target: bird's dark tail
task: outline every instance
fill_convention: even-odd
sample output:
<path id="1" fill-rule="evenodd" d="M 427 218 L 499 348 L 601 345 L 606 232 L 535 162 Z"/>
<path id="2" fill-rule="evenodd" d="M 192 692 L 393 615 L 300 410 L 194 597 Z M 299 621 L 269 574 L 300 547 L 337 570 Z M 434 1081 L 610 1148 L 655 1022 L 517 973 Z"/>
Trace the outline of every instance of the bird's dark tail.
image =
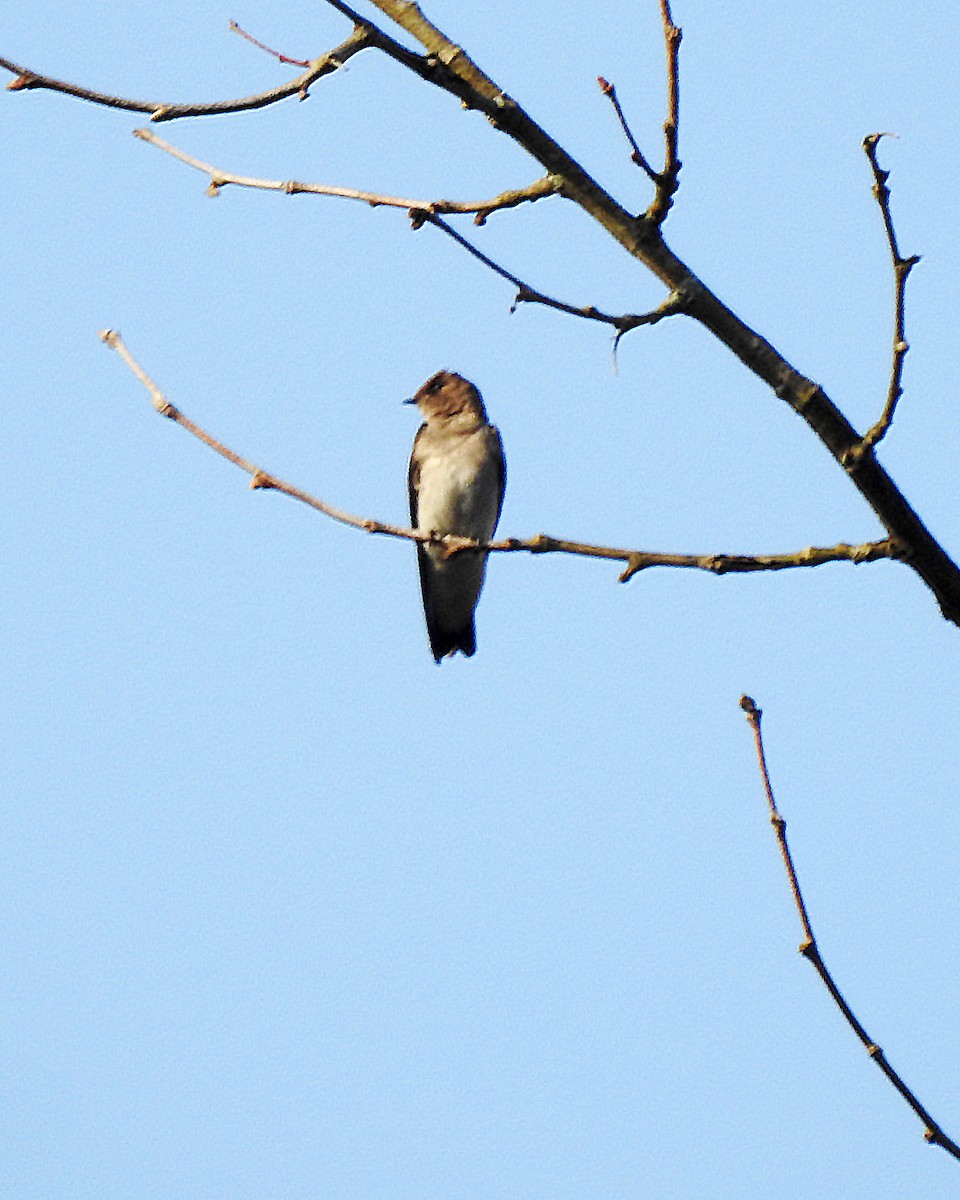
<path id="1" fill-rule="evenodd" d="M 435 660 L 438 664 L 446 657 L 451 656 L 459 651 L 468 657 L 474 656 L 476 649 L 475 623 L 472 618 L 468 624 L 456 631 L 444 630 L 434 627 L 428 627 L 428 632 L 431 650 Z"/>

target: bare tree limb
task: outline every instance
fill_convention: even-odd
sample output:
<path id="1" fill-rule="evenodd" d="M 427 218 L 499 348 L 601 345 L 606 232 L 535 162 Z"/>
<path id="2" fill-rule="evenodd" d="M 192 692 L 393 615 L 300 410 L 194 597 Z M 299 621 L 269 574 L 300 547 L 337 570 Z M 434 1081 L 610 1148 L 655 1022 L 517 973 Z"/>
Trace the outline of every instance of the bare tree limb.
<path id="1" fill-rule="evenodd" d="M 338 522 L 364 531 L 413 541 L 443 545 L 449 554 L 481 550 L 492 552 L 560 553 L 624 562 L 628 565 L 619 578 L 624 583 L 641 570 L 656 566 L 700 569 L 716 575 L 811 566 L 833 561 L 868 562 L 897 556 L 895 548 L 889 541 L 853 546 L 842 544 L 829 548 L 809 548 L 793 554 L 751 557 L 721 554 L 695 555 L 661 553 L 609 547 L 554 538 L 542 533 L 528 539 L 508 538 L 487 542 L 452 535 L 436 536 L 427 531 L 413 529 L 355 515 L 329 504 L 304 490 L 274 476 L 238 454 L 188 418 L 170 402 L 128 349 L 117 330 L 100 331 L 100 339 L 117 353 L 148 392 L 153 406 L 160 415 L 172 420 L 227 460 L 251 476 L 251 488 L 278 491 L 309 506 Z"/>
<path id="2" fill-rule="evenodd" d="M 660 0 L 667 54 L 668 114 L 664 123 L 665 153 L 663 171 L 656 171 L 643 153 L 628 123 L 614 86 L 601 75 L 597 80 L 603 94 L 610 100 L 622 130 L 631 148 L 631 161 L 642 169 L 655 186 L 655 195 L 645 215 L 646 219 L 658 227 L 662 225 L 673 203 L 673 197 L 678 187 L 678 178 L 681 164 L 678 158 L 679 90 L 679 48 L 683 32 L 672 23 L 669 0 Z"/>
<path id="3" fill-rule="evenodd" d="M 658 321 L 682 311 L 682 298 L 672 295 L 653 311 L 643 314 L 608 314 L 591 305 L 576 306 L 552 297 L 528 284 L 493 260 L 441 218 L 440 214 L 476 214 L 475 223 L 483 224 L 492 212 L 557 194 L 561 188 L 561 181 L 555 176 L 546 176 L 525 187 L 504 192 L 493 198 L 476 202 L 464 202 L 441 200 L 418 200 L 329 185 L 255 178 L 226 172 L 183 151 L 155 135 L 150 129 L 134 130 L 134 135 L 210 177 L 209 193 L 216 196 L 223 187 L 230 185 L 282 192 L 286 194 L 316 194 L 358 200 L 373 206 L 385 206 L 408 210 L 415 230 L 429 223 L 452 239 L 476 259 L 517 288 L 513 308 L 522 303 L 540 304 L 571 315 L 608 324 L 616 329 L 618 338 L 632 329 Z"/>
<path id="4" fill-rule="evenodd" d="M 306 97 L 310 86 L 321 78 L 334 72 L 350 58 L 373 44 L 375 40 L 366 27 L 357 27 L 343 43 L 310 62 L 304 73 L 277 87 L 245 98 L 200 104 L 166 103 L 132 99 L 93 90 L 50 77 L 20 66 L 0 56 L 0 66 L 17 77 L 6 86 L 8 91 L 44 89 L 62 93 L 99 105 L 123 110 L 149 113 L 151 121 L 158 123 L 182 118 L 226 114 L 262 108 L 292 96 Z"/>
<path id="5" fill-rule="evenodd" d="M 518 289 L 512 306 L 513 310 L 522 303 L 540 304 L 574 316 L 610 325 L 617 329 L 617 342 L 626 333 L 635 328 L 656 323 L 664 318 L 683 311 L 683 297 L 672 293 L 655 309 L 643 314 L 609 314 L 591 305 L 579 307 L 549 296 L 526 283 L 474 246 L 447 222 L 429 212 L 411 212 L 415 228 L 419 224 L 428 223 L 439 229 L 456 242 L 475 258 L 501 277 L 512 283 Z"/>
<path id="6" fill-rule="evenodd" d="M 766 761 L 761 730 L 762 712 L 751 697 L 743 695 L 739 701 L 753 732 L 758 762 L 771 820 L 774 828 L 795 904 L 805 936 L 799 947 L 800 953 L 813 965 L 825 987 L 857 1037 L 888 1080 L 923 1123 L 925 1140 L 939 1146 L 956 1159 L 960 1159 L 960 1148 L 941 1128 L 888 1061 L 882 1050 L 868 1034 L 844 998 L 824 962 L 814 935 L 785 833 L 786 823 L 776 806 Z"/>
<path id="7" fill-rule="evenodd" d="M 484 221 L 490 213 L 557 194 L 562 182 L 553 176 L 546 176 L 525 187 L 506 191 L 494 197 L 476 202 L 413 199 L 343 187 L 289 180 L 285 181 L 244 176 L 225 171 L 193 156 L 157 136 L 147 128 L 134 130 L 134 136 L 150 144 L 208 176 L 212 195 L 228 185 L 294 194 L 315 194 L 361 201 L 373 207 L 385 206 L 431 214 L 475 214 Z"/>
<path id="8" fill-rule="evenodd" d="M 895 287 L 893 353 L 890 382 L 886 401 L 880 418 L 867 432 L 861 442 L 862 450 L 868 450 L 876 446 L 885 435 L 892 422 L 896 407 L 903 390 L 901 384 L 904 359 L 909 347 L 905 337 L 905 317 L 904 308 L 906 283 L 911 270 L 920 260 L 920 255 L 915 255 L 905 258 L 901 256 L 890 210 L 890 192 L 886 182 L 890 173 L 879 166 L 877 155 L 878 142 L 886 134 L 876 133 L 864 138 L 863 148 L 870 162 L 874 178 L 873 192 L 881 211 L 894 270 Z"/>

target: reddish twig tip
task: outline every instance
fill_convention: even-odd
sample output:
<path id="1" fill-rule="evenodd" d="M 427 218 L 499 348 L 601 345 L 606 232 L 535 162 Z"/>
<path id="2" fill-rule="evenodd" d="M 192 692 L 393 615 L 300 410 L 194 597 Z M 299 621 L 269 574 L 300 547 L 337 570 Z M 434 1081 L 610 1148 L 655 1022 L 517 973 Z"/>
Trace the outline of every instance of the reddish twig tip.
<path id="1" fill-rule="evenodd" d="M 230 18 L 229 23 L 230 30 L 236 33 L 260 49 L 274 57 L 281 63 L 298 66 L 304 68 L 310 65 L 309 60 L 299 59 L 287 56 L 262 43 L 247 32 L 234 20 Z"/>

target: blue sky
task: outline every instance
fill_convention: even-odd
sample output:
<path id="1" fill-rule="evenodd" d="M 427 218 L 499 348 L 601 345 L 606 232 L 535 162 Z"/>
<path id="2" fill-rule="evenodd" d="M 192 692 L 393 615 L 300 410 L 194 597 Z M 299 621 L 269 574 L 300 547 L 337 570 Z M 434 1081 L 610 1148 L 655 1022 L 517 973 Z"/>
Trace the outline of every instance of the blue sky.
<path id="1" fill-rule="evenodd" d="M 2 1157 L 11 1198 L 530 1199 L 955 1195 L 957 1163 L 935 1148 L 845 1027 L 795 947 L 800 939 L 737 697 L 746 690 L 764 707 L 770 766 L 823 954 L 865 1025 L 950 1134 L 960 1136 L 957 730 L 960 638 L 911 571 L 888 563 L 744 578 L 647 571 L 622 587 L 610 565 L 556 556 L 495 558 L 478 612 L 478 655 L 434 665 L 427 648 L 412 547 L 339 527 L 284 497 L 248 490 L 245 477 L 153 412 L 141 387 L 95 335 L 114 326 L 176 405 L 263 467 L 361 515 L 404 522 L 406 462 L 418 417 L 399 403 L 441 366 L 475 380 L 504 439 L 510 472 L 501 533 L 541 533 L 656 550 L 770 552 L 879 537 L 876 520 L 803 424 L 703 331 L 679 318 L 624 338 L 614 374 L 608 330 L 530 306 L 510 314 L 511 289 L 430 228 L 412 234 L 402 214 L 339 200 L 229 190 L 209 200 L 202 177 L 130 136 L 144 120 L 41 92 L 2 95 L 5 431 L 2 741 Z M 908 288 L 905 398 L 880 457 L 945 547 L 960 554 L 956 415 L 958 26 L 950 18 L 905 19 L 900 3 L 681 4 L 673 12 L 682 29 L 681 190 L 665 231 L 672 249 L 864 428 L 887 392 L 892 314 L 890 264 L 861 138 L 894 130 L 882 146 L 902 251 L 924 255 Z M 478 198 L 534 180 L 539 170 L 482 119 L 369 52 L 297 101 L 252 114 L 164 125 L 159 134 L 223 169 L 427 197 Z M 594 79 L 613 80 L 643 148 L 658 156 L 664 82 L 658 5 L 456 4 L 431 0 L 426 11 L 622 201 L 639 209 L 650 199 Z M 345 38 L 348 23 L 323 5 L 38 3 L 3 14 L 0 53 L 31 68 L 116 93 L 170 101 L 234 97 L 274 85 L 290 73 L 227 31 L 229 17 L 289 54 L 311 57 Z M 462 228 L 515 273 L 573 303 L 637 312 L 660 303 L 663 288 L 558 198 Z"/>

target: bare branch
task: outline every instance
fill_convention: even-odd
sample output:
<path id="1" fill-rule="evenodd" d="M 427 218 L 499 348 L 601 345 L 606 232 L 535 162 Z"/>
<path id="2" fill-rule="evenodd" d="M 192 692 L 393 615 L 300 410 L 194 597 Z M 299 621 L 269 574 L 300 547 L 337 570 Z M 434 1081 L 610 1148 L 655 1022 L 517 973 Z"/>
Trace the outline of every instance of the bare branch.
<path id="1" fill-rule="evenodd" d="M 894 542 L 888 539 L 856 545 L 842 543 L 829 547 L 808 547 L 796 552 L 773 555 L 750 556 L 725 554 L 689 555 L 650 554 L 638 551 L 626 551 L 628 566 L 619 579 L 624 583 L 638 572 L 652 566 L 664 566 L 700 569 L 718 575 L 821 566 L 826 563 L 846 561 L 856 565 L 886 559 L 897 559 L 898 550 Z"/>
<path id="2" fill-rule="evenodd" d="M 518 289 L 512 307 L 513 312 L 522 303 L 540 304 L 574 316 L 610 325 L 617 330 L 617 343 L 624 334 L 635 328 L 656 323 L 665 318 L 685 311 L 682 295 L 671 293 L 658 308 L 644 314 L 608 314 L 591 305 L 578 307 L 552 297 L 530 286 L 477 248 L 446 222 L 429 212 L 411 212 L 415 227 L 427 223 L 443 231 L 475 258 L 501 277 L 512 283 Z"/>
<path id="3" fill-rule="evenodd" d="M 683 33 L 672 21 L 669 0 L 660 0 L 667 60 L 668 110 L 664 126 L 665 151 L 663 171 L 657 172 L 643 154 L 629 126 L 613 85 L 602 76 L 598 77 L 598 84 L 613 106 L 620 125 L 631 147 L 631 160 L 644 170 L 656 188 L 654 198 L 646 212 L 646 219 L 659 228 L 663 223 L 673 203 L 673 197 L 678 187 L 678 178 L 681 164 L 678 158 L 679 90 L 679 48 Z"/>
<path id="4" fill-rule="evenodd" d="M 810 549 L 791 555 L 757 557 L 718 555 L 678 555 L 616 548 L 554 538 L 541 534 L 528 539 L 508 538 L 487 542 L 451 535 L 437 537 L 426 531 L 416 530 L 373 519 L 362 518 L 327 503 L 309 493 L 270 474 L 235 452 L 193 422 L 171 403 L 130 352 L 117 330 L 100 331 L 100 339 L 116 351 L 146 389 L 157 412 L 172 420 L 216 452 L 252 477 L 251 488 L 277 491 L 292 497 L 338 522 L 367 532 L 420 542 L 444 545 L 448 554 L 481 550 L 495 552 L 563 553 L 580 556 L 625 562 L 627 566 L 619 580 L 624 583 L 641 570 L 656 566 L 694 568 L 717 574 L 811 566 L 830 561 L 866 562 L 895 556 L 895 548 L 889 543 L 875 543 L 856 547 L 843 544 L 829 549 Z"/>
<path id="5" fill-rule="evenodd" d="M 901 384 L 904 359 L 909 347 L 905 337 L 905 321 L 904 304 L 907 279 L 911 270 L 920 260 L 920 256 L 901 257 L 890 210 L 890 193 L 886 183 L 890 173 L 880 167 L 877 158 L 878 143 L 885 134 L 876 133 L 864 138 L 863 149 L 870 162 L 874 178 L 873 192 L 881 211 L 894 269 L 895 287 L 895 313 L 891 375 L 887 397 L 881 416 L 865 435 L 860 447 L 864 451 L 875 447 L 884 436 L 891 425 L 896 407 L 903 390 Z"/>
<path id="6" fill-rule="evenodd" d="M 310 64 L 308 60 L 296 59 L 283 54 L 273 49 L 257 39 L 239 25 L 236 21 L 231 19 L 228 24 L 230 29 L 244 39 L 273 57 L 281 63 L 307 68 Z"/>
<path id="7" fill-rule="evenodd" d="M 602 76 L 598 76 L 597 81 L 603 94 L 610 100 L 623 132 L 631 147 L 631 160 L 644 171 L 652 182 L 658 184 L 661 178 L 660 173 L 654 169 L 643 154 L 630 128 L 617 95 L 615 86 Z"/>
<path id="8" fill-rule="evenodd" d="M 657 178 L 656 194 L 646 214 L 648 220 L 658 227 L 662 225 L 673 202 L 673 198 L 678 186 L 678 177 L 681 166 L 678 155 L 679 107 L 679 50 L 683 31 L 673 23 L 669 0 L 660 0 L 667 59 L 668 103 L 667 117 L 663 126 L 665 143 L 664 168 Z"/>
<path id="9" fill-rule="evenodd" d="M 117 351 L 121 358 L 149 392 L 153 406 L 159 414 L 172 420 L 216 452 L 252 477 L 251 487 L 257 489 L 271 489 L 289 495 L 338 522 L 369 532 L 387 533 L 393 536 L 404 537 L 419 541 L 430 541 L 429 536 L 413 530 L 361 518 L 326 503 L 304 491 L 269 474 L 239 455 L 193 422 L 168 401 L 160 389 L 140 365 L 128 349 L 117 331 L 106 328 L 98 336 L 111 348 Z"/>
<path id="10" fill-rule="evenodd" d="M 277 87 L 245 98 L 201 104 L 178 104 L 136 100 L 96 91 L 40 74 L 0 57 L 0 66 L 17 76 L 6 88 L 11 91 L 44 89 L 62 93 L 96 104 L 123 110 L 150 113 L 152 121 L 158 123 L 181 118 L 223 114 L 258 109 L 293 96 L 306 97 L 310 86 L 321 78 L 334 72 L 354 55 L 373 44 L 374 40 L 366 28 L 357 27 L 350 36 L 338 46 L 310 62 L 307 69 L 295 78 Z"/>
<path id="11" fill-rule="evenodd" d="M 561 182 L 554 177 L 546 176 L 525 187 L 504 192 L 492 198 L 476 202 L 411 199 L 349 188 L 290 180 L 284 181 L 243 176 L 225 171 L 190 155 L 157 136 L 147 128 L 134 130 L 134 135 L 208 176 L 211 180 L 210 189 L 213 194 L 229 185 L 294 194 L 314 194 L 362 201 L 373 207 L 384 206 L 430 214 L 437 213 L 476 214 L 480 224 L 492 212 L 557 194 Z"/>
<path id="12" fill-rule="evenodd" d="M 850 1027 L 889 1081 L 924 1124 L 924 1136 L 929 1143 L 940 1146 L 956 1159 L 960 1159 L 960 1146 L 947 1136 L 888 1061 L 882 1050 L 868 1034 L 839 990 L 821 955 L 810 921 L 785 833 L 786 823 L 776 806 L 766 762 L 761 727 L 762 712 L 751 697 L 744 695 L 739 700 L 753 732 L 758 762 L 771 820 L 774 828 L 804 935 L 798 951 L 811 963 Z"/>
<path id="13" fill-rule="evenodd" d="M 440 200 L 416 200 L 353 189 L 319 184 L 263 179 L 229 173 L 188 154 L 144 128 L 133 131 L 135 135 L 210 177 L 209 193 L 215 195 L 225 186 L 231 185 L 296 194 L 303 193 L 325 195 L 362 201 L 372 206 L 384 206 L 408 210 L 414 229 L 430 224 L 442 231 L 475 258 L 518 289 L 513 308 L 522 303 L 540 304 L 576 316 L 610 325 L 616 329 L 618 339 L 632 329 L 658 321 L 683 311 L 682 297 L 671 295 L 657 309 L 645 314 L 610 315 L 592 306 L 575 306 L 551 297 L 528 284 L 486 255 L 438 215 L 476 213 L 475 224 L 483 224 L 492 212 L 558 194 L 562 182 L 555 176 L 546 176 L 526 187 L 504 192 L 493 198 L 477 202 L 463 202 Z"/>

